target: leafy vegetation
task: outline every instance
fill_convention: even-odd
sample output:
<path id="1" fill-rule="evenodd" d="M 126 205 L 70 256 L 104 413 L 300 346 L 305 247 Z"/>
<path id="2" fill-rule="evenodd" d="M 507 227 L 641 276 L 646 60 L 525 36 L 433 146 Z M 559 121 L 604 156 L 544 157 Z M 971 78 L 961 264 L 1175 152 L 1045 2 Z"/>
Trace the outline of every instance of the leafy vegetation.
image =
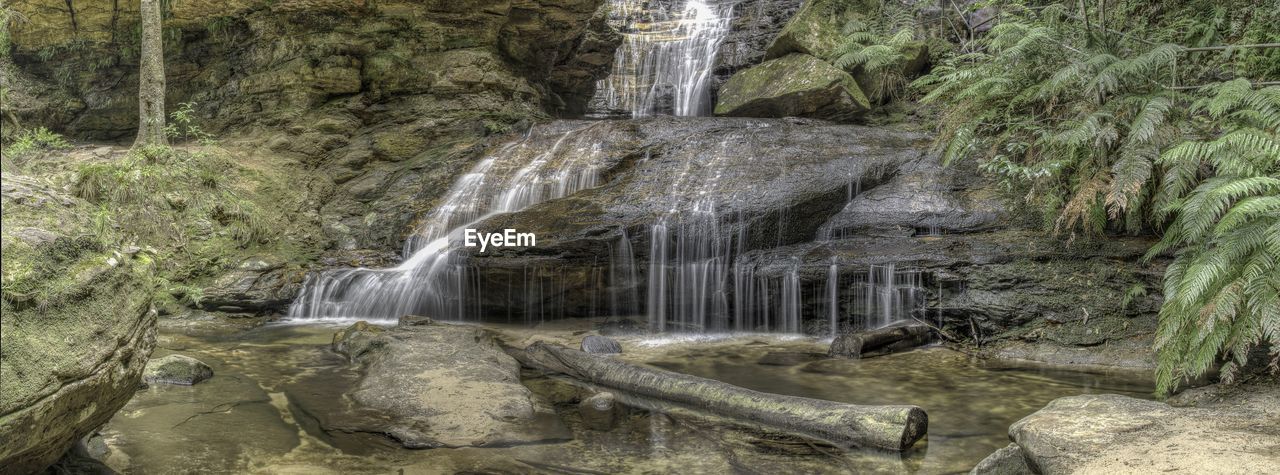
<path id="1" fill-rule="evenodd" d="M 922 52 L 923 44 L 916 40 L 916 12 L 909 8 L 882 8 L 870 19 L 854 19 L 844 26 L 845 37 L 835 51 L 834 66 L 844 69 L 861 72 L 871 79 L 872 87 L 866 92 L 871 99 L 878 101 L 892 98 L 904 89 L 908 82 L 904 70 L 911 57 Z"/>
<path id="2" fill-rule="evenodd" d="M 193 140 L 201 145 L 208 146 L 216 143 L 212 135 L 201 128 L 196 121 L 195 103 L 191 102 L 179 103 L 178 108 L 170 114 L 171 121 L 165 126 L 165 135 L 172 139 Z"/>
<path id="3" fill-rule="evenodd" d="M 992 31 L 912 85 L 928 92 L 921 101 L 941 105 L 939 150 L 946 162 L 975 158 L 1007 187 L 1040 204 L 1047 228 L 1066 234 L 1153 231 L 1164 234 L 1147 258 L 1173 252 L 1175 257 L 1167 272 L 1156 347 L 1159 353 L 1158 392 L 1167 395 L 1182 379 L 1201 375 L 1222 357 L 1230 358 L 1224 375 L 1244 364 L 1253 348 L 1264 341 L 1272 345 L 1272 367 L 1280 356 L 1280 266 L 1280 87 L 1255 87 L 1252 82 L 1273 76 L 1280 54 L 1260 49 L 1242 53 L 1233 47 L 1216 56 L 1200 55 L 1173 41 L 1195 44 L 1276 39 L 1272 26 L 1280 13 L 1207 2 L 1180 5 L 1159 16 L 1160 1 L 1113 6 L 1114 12 L 1082 3 L 1076 11 L 1058 3 L 1035 9 L 1015 2 L 1001 4 L 1005 15 Z"/>
<path id="4" fill-rule="evenodd" d="M 70 148 L 71 144 L 65 140 L 62 136 L 43 127 L 38 127 L 33 129 L 25 130 L 15 137 L 12 143 L 3 148 L 3 153 L 7 160 L 11 161 L 27 157 L 33 153 L 43 151 L 47 151 Z"/>

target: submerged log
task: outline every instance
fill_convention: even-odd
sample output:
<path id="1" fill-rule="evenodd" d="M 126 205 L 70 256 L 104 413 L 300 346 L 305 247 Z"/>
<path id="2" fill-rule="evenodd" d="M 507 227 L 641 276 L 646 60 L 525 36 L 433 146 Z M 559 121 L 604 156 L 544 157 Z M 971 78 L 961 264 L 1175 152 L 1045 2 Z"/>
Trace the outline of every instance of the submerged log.
<path id="1" fill-rule="evenodd" d="M 901 451 L 910 447 L 927 433 L 927 415 L 920 407 L 908 405 L 866 406 L 760 392 L 709 379 L 636 365 L 611 358 L 593 355 L 564 347 L 538 342 L 529 346 L 520 359 L 535 367 L 564 374 L 579 380 L 622 392 L 672 403 L 719 416 L 747 421 L 828 442 L 841 447 L 855 446 Z"/>
<path id="2" fill-rule="evenodd" d="M 856 358 L 884 354 L 925 345 L 931 340 L 931 330 L 927 325 L 912 324 L 880 328 L 856 333 L 842 334 L 834 339 L 829 349 L 828 356 L 842 358 Z"/>

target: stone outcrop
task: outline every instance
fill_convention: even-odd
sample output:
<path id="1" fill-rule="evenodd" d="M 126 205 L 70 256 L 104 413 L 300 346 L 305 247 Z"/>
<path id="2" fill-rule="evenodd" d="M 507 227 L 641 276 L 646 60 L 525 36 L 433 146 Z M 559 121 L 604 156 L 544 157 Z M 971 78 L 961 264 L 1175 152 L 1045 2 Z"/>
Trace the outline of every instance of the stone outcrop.
<path id="1" fill-rule="evenodd" d="M 758 117 L 808 117 L 846 121 L 854 119 L 870 109 L 870 104 L 852 76 L 826 62 L 806 54 L 791 54 L 786 56 L 768 61 L 733 75 L 720 90 L 714 114 L 723 116 Z"/>
<path id="2" fill-rule="evenodd" d="M 1170 473 L 1263 473 L 1280 466 L 1280 455 L 1274 449 L 1280 437 L 1280 414 L 1275 410 L 1276 389 L 1273 385 L 1244 393 L 1228 404 L 1196 408 L 1174 407 L 1164 403 L 1111 394 L 1073 396 L 1060 398 L 1012 425 L 1008 431 L 1027 466 L 1037 473 Z M 1261 404 L 1249 404 L 1249 400 L 1259 400 Z"/>
<path id="3" fill-rule="evenodd" d="M 288 267 L 286 262 L 269 258 L 251 258 L 242 262 L 233 269 L 214 279 L 209 285 L 204 287 L 200 306 L 211 311 L 238 312 L 268 312 L 285 310 L 298 293 L 303 275 L 296 267 Z"/>
<path id="4" fill-rule="evenodd" d="M 347 395 L 355 406 L 329 414 L 318 414 L 325 429 L 386 434 L 408 448 L 505 446 L 566 438 L 568 433 L 548 406 L 533 395 L 520 381 L 518 363 L 500 348 L 492 334 L 478 327 L 434 323 L 420 320 L 383 331 L 361 322 L 335 336 L 334 347 L 343 351 L 361 367 L 362 377 Z"/>
<path id="5" fill-rule="evenodd" d="M 483 96 L 488 101 L 508 100 L 535 111 L 543 100 L 584 91 L 555 91 L 555 84 L 578 88 L 572 81 L 548 79 L 554 69 L 559 76 L 594 77 L 608 69 L 599 59 L 577 58 L 588 29 L 607 36 L 607 27 L 590 22 L 602 2 L 598 0 L 511 0 L 493 3 L 389 1 L 236 0 L 229 2 L 198 1 L 170 3 L 166 12 L 166 27 L 179 29 L 183 34 L 169 37 L 167 65 L 172 103 L 194 101 L 201 104 L 201 117 L 223 125 L 249 124 L 287 125 L 301 114 L 332 105 L 339 110 L 353 105 L 342 97 L 354 95 L 372 102 L 405 95 L 441 105 L 466 96 Z M 75 119 L 65 124 L 49 124 L 86 137 L 112 138 L 127 134 L 136 118 L 128 116 L 130 95 L 137 92 L 127 84 L 136 81 L 137 4 L 128 2 L 69 3 L 47 0 L 16 0 L 8 5 L 25 19 L 12 25 L 15 64 L 46 78 L 65 68 L 70 74 L 63 83 L 69 96 L 76 98 Z M 470 103 L 477 112 L 502 112 L 499 103 Z M 602 50 L 588 45 L 583 54 L 598 54 Z M 91 61 L 96 67 L 73 69 Z M 411 110 L 428 104 L 406 104 Z"/>
<path id="6" fill-rule="evenodd" d="M 432 200 L 474 157 L 470 152 L 488 136 L 517 131 L 550 114 L 570 113 L 591 96 L 594 81 L 607 73 L 618 38 L 597 13 L 604 0 L 510 0 L 476 3 L 461 2 L 290 0 L 237 0 L 229 2 L 189 1 L 167 3 L 166 67 L 170 108 L 192 102 L 194 124 L 216 136 L 223 147 L 253 151 L 259 158 L 305 170 L 293 186 L 308 199 L 300 211 L 323 223 L 324 246 L 338 252 L 399 248 L 411 221 L 430 206 Z M 60 0 L 21 0 L 5 4 L 27 20 L 12 24 L 12 58 L 0 59 L 0 72 L 8 92 L 3 111 L 25 126 L 44 126 L 78 139 L 117 140 L 131 136 L 137 121 L 137 2 L 64 2 Z M 6 118 L 5 133 L 14 129 Z"/>
<path id="7" fill-rule="evenodd" d="M 608 337 L 596 335 L 589 335 L 583 338 L 580 347 L 581 351 L 593 354 L 618 354 L 623 352 L 621 345 L 615 340 Z"/>
<path id="8" fill-rule="evenodd" d="M 13 473 L 38 472 L 56 461 L 80 439 L 106 422 L 136 392 L 147 359 L 155 343 L 155 311 L 150 308 L 153 288 L 150 256 L 136 249 L 112 250 L 116 237 L 110 230 L 95 230 L 91 217 L 95 206 L 65 195 L 37 179 L 5 172 L 3 178 L 3 318 L 0 322 L 0 381 L 4 381 L 0 399 L 0 468 Z"/>
<path id="9" fill-rule="evenodd" d="M 654 118 L 634 122 L 604 122 L 585 132 L 614 158 L 601 171 L 603 185 L 517 212 L 493 217 L 475 226 L 483 230 L 517 229 L 538 235 L 537 248 L 506 248 L 472 255 L 482 314 L 520 319 L 529 308 L 557 317 L 600 315 L 614 298 L 625 312 L 644 308 L 653 225 L 677 203 L 715 202 L 721 240 L 743 244 L 734 262 L 758 276 L 781 280 L 793 268 L 804 291 L 826 295 L 830 264 L 837 263 L 840 281 L 838 318 L 852 321 L 864 305 L 857 292 L 871 265 L 920 274 L 920 316 L 942 324 L 946 337 L 972 338 L 1006 361 L 1037 357 L 1052 365 L 1089 363 L 1147 375 L 1153 367 L 1149 349 L 1160 301 L 1157 293 L 1163 274 L 1163 262 L 1141 263 L 1141 258 L 1151 244 L 1150 238 L 1117 236 L 1068 242 L 1039 230 L 1035 216 L 1008 210 L 1003 192 L 965 164 L 945 168 L 927 152 L 929 138 L 922 134 L 804 120 Z M 825 299 L 809 299 L 799 310 L 806 321 L 830 321 Z M 631 283 L 612 281 L 611 261 L 635 266 L 640 281 Z M 624 235 L 631 255 L 617 256 Z M 531 283 L 542 282 L 535 292 L 522 290 Z"/>
<path id="10" fill-rule="evenodd" d="M 482 232 L 512 228 L 537 234 L 537 247 L 492 249 L 484 253 L 473 252 L 472 261 L 486 291 L 478 292 L 485 315 L 519 318 L 529 309 L 543 304 L 527 300 L 532 296 L 546 303 L 545 315 L 590 316 L 610 299 L 598 278 L 609 273 L 607 256 L 614 256 L 620 239 L 628 239 L 635 263 L 647 263 L 650 253 L 650 226 L 675 208 L 688 210 L 696 200 L 715 204 L 717 214 L 726 218 L 716 229 L 719 237 L 749 250 L 811 241 L 827 218 L 843 208 L 851 178 L 860 177 L 868 187 L 879 182 L 889 170 L 920 157 L 929 142 L 924 134 L 800 119 L 776 120 L 729 118 L 666 118 L 621 122 L 603 122 L 575 135 L 578 139 L 597 142 L 614 159 L 600 169 L 603 185 L 564 198 L 544 202 L 519 212 L 494 216 L 472 226 Z M 535 279 L 546 279 L 548 292 L 531 294 L 518 290 Z M 563 130 L 567 123 L 547 128 L 547 132 Z M 534 130 L 534 139 L 545 132 L 540 128 Z"/>

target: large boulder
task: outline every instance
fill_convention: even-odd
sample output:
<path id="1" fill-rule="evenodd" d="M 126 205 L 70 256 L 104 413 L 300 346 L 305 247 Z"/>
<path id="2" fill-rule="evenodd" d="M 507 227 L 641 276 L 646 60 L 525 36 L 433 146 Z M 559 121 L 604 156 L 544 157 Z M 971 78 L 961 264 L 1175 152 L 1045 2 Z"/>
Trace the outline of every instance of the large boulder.
<path id="1" fill-rule="evenodd" d="M 0 465 L 6 473 L 38 472 L 53 463 L 77 441 L 106 422 L 137 390 L 145 363 L 155 343 L 156 312 L 150 308 L 154 289 L 150 256 L 136 250 L 116 251 L 113 245 L 117 238 L 110 229 L 99 229 L 92 223 L 95 206 L 68 196 L 34 178 L 5 172 L 3 176 L 3 266 L 4 282 L 0 326 L 0 442 Z"/>
<path id="2" fill-rule="evenodd" d="M 417 321 L 412 326 L 400 326 L 384 331 L 374 331 L 368 326 L 350 328 L 334 340 L 349 342 L 344 348 L 362 348 L 349 354 L 361 367 L 362 377 L 347 396 L 355 404 L 348 414 L 329 414 L 323 422 L 328 430 L 371 432 L 387 434 L 408 448 L 505 446 L 566 438 L 566 430 L 548 406 L 521 384 L 519 364 L 501 349 L 491 333 L 478 327 Z"/>
<path id="3" fill-rule="evenodd" d="M 871 0 L 811 0 L 806 2 L 792 18 L 768 47 L 765 55 L 766 59 L 778 58 L 794 53 L 808 54 L 827 61 L 834 60 L 836 50 L 843 40 L 843 30 L 848 21 L 865 18 L 879 10 L 878 2 Z"/>
<path id="4" fill-rule="evenodd" d="M 255 257 L 246 260 L 217 278 L 203 289 L 200 304 L 205 310 L 231 312 L 252 312 L 281 311 L 286 309 L 300 290 L 303 274 L 294 267 L 289 267 L 281 260 L 269 257 L 265 258 Z"/>
<path id="5" fill-rule="evenodd" d="M 1275 449 L 1280 438 L 1280 416 L 1272 406 L 1267 410 L 1258 411 L 1228 407 L 1212 408 L 1177 408 L 1164 403 L 1111 394 L 1060 397 L 1038 411 L 1013 424 L 1009 430 L 1010 437 L 1019 447 L 1028 466 L 1038 473 L 1131 473 L 1136 470 L 1146 473 L 1269 473 L 1280 465 L 1280 453 Z"/>
<path id="6" fill-rule="evenodd" d="M 810 117 L 837 120 L 850 120 L 858 117 L 870 108 L 869 102 L 851 75 L 809 54 L 789 54 L 737 73 L 726 82 L 719 92 L 719 97 L 714 114 L 722 116 L 771 117 Z"/>

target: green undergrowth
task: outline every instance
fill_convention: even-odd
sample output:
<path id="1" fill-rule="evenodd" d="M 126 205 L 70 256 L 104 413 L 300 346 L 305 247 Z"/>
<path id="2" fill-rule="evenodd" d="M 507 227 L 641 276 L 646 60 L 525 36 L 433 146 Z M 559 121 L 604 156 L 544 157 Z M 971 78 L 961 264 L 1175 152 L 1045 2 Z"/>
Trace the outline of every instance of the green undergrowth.
<path id="1" fill-rule="evenodd" d="M 294 263 L 309 260 L 320 246 L 306 241 L 316 234 L 297 230 L 293 217 L 304 205 L 305 194 L 294 181 L 301 179 L 282 168 L 214 146 L 138 147 L 131 150 L 76 148 L 59 136 L 42 128 L 23 132 L 3 148 L 5 180 L 32 184 L 34 196 L 58 196 L 39 207 L 5 205 L 4 291 L 7 303 L 50 305 L 86 280 L 76 274 L 102 267 L 110 258 L 120 261 L 145 257 L 157 289 L 155 301 L 162 307 L 200 304 L 204 284 L 247 259 L 269 256 L 275 261 Z M 173 136 L 211 145 L 213 139 L 190 122 L 177 121 Z M 52 242 L 28 237 L 58 235 Z"/>
<path id="2" fill-rule="evenodd" d="M 97 207 L 94 220 L 99 228 L 109 227 L 120 243 L 137 243 L 155 248 L 161 282 L 167 291 L 166 299 L 176 299 L 188 304 L 200 303 L 199 287 L 194 284 L 251 256 L 263 253 L 290 256 L 301 251 L 283 236 L 291 223 L 283 205 L 299 200 L 279 178 L 239 165 L 218 148 L 177 149 L 165 147 L 142 147 L 132 151 L 119 160 L 91 162 L 80 165 L 70 189 L 76 195 Z"/>

